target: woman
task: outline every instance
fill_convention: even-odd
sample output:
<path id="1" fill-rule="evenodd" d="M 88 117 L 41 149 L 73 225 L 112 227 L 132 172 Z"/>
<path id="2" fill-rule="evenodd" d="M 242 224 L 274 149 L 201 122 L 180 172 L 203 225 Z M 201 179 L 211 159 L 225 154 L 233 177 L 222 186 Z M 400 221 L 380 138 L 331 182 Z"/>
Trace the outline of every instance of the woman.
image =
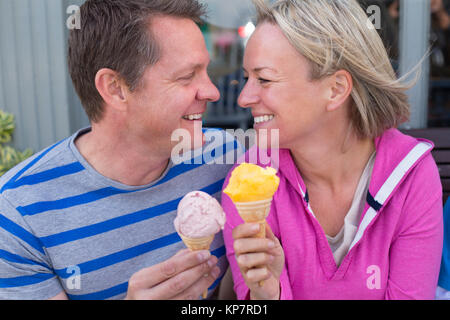
<path id="1" fill-rule="evenodd" d="M 442 191 L 437 167 L 431 155 L 432 142 L 403 135 L 395 128 L 407 119 L 410 113 L 404 86 L 396 79 L 381 39 L 355 0 L 292 0 L 276 1 L 270 8 L 262 1 L 254 1 L 258 10 L 258 25 L 247 46 L 244 59 L 244 70 L 248 79 L 238 101 L 243 108 L 250 108 L 255 119 L 255 130 L 279 130 L 279 150 L 269 150 L 278 153 L 280 185 L 274 197 L 267 223 L 267 239 L 252 239 L 259 226 L 243 222 L 227 194 L 221 195 L 227 218 L 224 236 L 238 299 L 432 299 L 435 293 L 442 249 Z"/>

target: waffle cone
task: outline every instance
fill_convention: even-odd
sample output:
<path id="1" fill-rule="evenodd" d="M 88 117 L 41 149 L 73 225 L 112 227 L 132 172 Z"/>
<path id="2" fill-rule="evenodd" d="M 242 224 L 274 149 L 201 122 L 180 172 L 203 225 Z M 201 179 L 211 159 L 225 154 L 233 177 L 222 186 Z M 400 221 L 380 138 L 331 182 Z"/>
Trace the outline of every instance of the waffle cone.
<path id="1" fill-rule="evenodd" d="M 186 237 L 180 234 L 179 235 L 180 237 L 183 241 L 187 248 L 188 247 L 191 251 L 208 250 L 209 250 L 211 244 L 214 239 L 214 234 L 210 236 L 206 237 L 198 238 L 192 238 Z"/>
<path id="2" fill-rule="evenodd" d="M 265 238 L 266 236 L 265 229 L 266 219 L 270 211 L 271 204 L 272 198 L 263 200 L 248 202 L 236 202 L 234 203 L 241 217 L 245 222 L 250 223 L 260 223 L 260 231 L 254 236 L 257 238 Z"/>
<path id="3" fill-rule="evenodd" d="M 214 239 L 215 234 L 211 235 L 207 237 L 197 238 L 192 238 L 186 237 L 180 234 L 179 235 L 183 242 L 189 250 L 194 251 L 205 250 L 209 250 L 212 243 Z M 207 297 L 208 290 L 205 290 L 202 295 L 203 299 L 206 299 Z"/>

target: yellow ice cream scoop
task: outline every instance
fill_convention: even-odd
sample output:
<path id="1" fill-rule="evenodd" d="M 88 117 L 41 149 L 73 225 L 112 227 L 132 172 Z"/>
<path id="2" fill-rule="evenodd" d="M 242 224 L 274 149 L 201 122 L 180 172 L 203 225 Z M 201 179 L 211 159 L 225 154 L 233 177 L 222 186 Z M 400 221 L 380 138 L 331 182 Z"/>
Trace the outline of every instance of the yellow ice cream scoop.
<path id="1" fill-rule="evenodd" d="M 276 174 L 277 171 L 272 167 L 263 168 L 257 165 L 246 163 L 242 163 L 233 170 L 227 186 L 223 191 L 231 198 L 233 202 L 250 202 L 271 199 L 279 186 L 279 178 Z"/>

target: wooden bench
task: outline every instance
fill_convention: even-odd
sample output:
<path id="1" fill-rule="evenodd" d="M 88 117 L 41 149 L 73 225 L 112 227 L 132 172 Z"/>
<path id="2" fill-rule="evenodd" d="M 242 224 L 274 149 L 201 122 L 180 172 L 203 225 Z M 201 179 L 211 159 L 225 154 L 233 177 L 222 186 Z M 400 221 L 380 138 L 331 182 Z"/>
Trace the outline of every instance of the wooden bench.
<path id="1" fill-rule="evenodd" d="M 443 188 L 443 198 L 444 204 L 450 195 L 450 128 L 446 127 L 442 128 L 430 128 L 424 129 L 402 130 L 404 133 L 414 137 L 427 139 L 431 141 L 435 144 L 435 148 L 433 149 L 432 154 L 437 164 L 439 171 Z"/>

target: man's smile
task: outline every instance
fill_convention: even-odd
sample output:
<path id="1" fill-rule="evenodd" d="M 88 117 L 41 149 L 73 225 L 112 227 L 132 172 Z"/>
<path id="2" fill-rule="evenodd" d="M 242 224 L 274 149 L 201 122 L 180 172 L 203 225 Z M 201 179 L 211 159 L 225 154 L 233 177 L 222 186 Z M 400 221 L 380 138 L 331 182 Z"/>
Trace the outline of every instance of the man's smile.
<path id="1" fill-rule="evenodd" d="M 186 115 L 182 117 L 183 119 L 192 121 L 195 120 L 201 120 L 203 116 L 203 114 L 201 113 L 197 114 L 194 114 Z"/>

